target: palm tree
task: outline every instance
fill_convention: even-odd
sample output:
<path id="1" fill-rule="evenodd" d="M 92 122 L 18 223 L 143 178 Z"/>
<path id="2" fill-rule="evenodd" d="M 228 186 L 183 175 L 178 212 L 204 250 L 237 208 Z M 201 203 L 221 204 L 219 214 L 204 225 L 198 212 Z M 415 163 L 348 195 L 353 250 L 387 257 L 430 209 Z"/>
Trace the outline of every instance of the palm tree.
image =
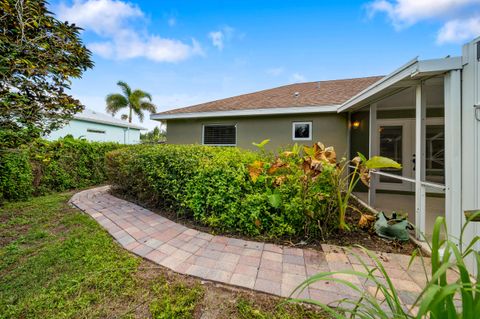
<path id="1" fill-rule="evenodd" d="M 144 91 L 137 89 L 133 91 L 128 84 L 120 80 L 117 84 L 122 90 L 124 94 L 109 94 L 106 98 L 106 111 L 114 116 L 119 111 L 124 108 L 129 108 L 129 115 L 124 114 L 120 117 L 125 120 L 127 119 L 131 124 L 133 112 L 137 115 L 141 122 L 143 122 L 144 116 L 143 111 L 156 112 L 156 107 L 151 101 L 152 99 L 150 94 Z"/>

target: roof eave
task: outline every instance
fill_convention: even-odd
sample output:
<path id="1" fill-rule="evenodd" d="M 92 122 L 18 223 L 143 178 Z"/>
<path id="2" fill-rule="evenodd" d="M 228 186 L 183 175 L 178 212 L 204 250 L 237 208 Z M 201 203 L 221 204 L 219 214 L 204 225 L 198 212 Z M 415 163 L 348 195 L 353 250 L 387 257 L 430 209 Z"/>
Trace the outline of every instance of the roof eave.
<path id="1" fill-rule="evenodd" d="M 336 113 L 339 105 L 328 105 L 326 106 L 312 106 L 298 107 L 276 108 L 265 108 L 242 110 L 217 111 L 203 112 L 180 113 L 172 114 L 165 114 L 159 113 L 150 115 L 150 120 L 160 120 L 181 119 L 202 118 L 223 117 L 252 116 L 273 115 L 296 114 L 321 113 Z"/>
<path id="2" fill-rule="evenodd" d="M 148 129 L 138 125 L 126 123 L 117 123 L 106 121 L 96 119 L 92 119 L 87 117 L 83 117 L 80 115 L 74 115 L 73 119 L 86 122 L 96 123 L 113 126 L 128 128 L 133 129 L 142 130 L 146 130 Z"/>
<path id="3" fill-rule="evenodd" d="M 401 81 L 407 78 L 416 79 L 425 76 L 429 76 L 443 73 L 452 70 L 462 69 L 462 57 L 452 57 L 448 58 L 425 60 L 418 60 L 418 58 L 414 58 L 391 73 L 365 89 L 345 102 L 338 109 L 338 113 L 342 112 L 360 107 L 364 100 Z"/>

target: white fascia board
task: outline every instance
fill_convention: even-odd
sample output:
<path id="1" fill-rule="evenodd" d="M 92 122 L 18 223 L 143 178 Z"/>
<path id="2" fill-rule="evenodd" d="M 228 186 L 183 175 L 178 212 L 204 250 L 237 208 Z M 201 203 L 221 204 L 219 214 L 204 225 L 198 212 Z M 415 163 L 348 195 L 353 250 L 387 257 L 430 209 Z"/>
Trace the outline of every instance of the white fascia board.
<path id="1" fill-rule="evenodd" d="M 414 70 L 416 70 L 415 66 L 418 64 L 418 58 L 414 58 L 399 68 L 383 78 L 376 82 L 342 104 L 338 110 L 338 112 L 342 112 L 348 109 L 357 103 L 368 97 L 377 93 L 403 79 L 411 75 Z"/>
<path id="2" fill-rule="evenodd" d="M 451 57 L 449 58 L 435 59 L 427 60 L 423 60 L 419 61 L 418 66 L 416 73 L 412 74 L 412 78 L 416 76 L 416 74 L 423 75 L 432 74 L 454 70 L 463 69 L 462 61 L 462 57 Z"/>
<path id="3" fill-rule="evenodd" d="M 135 124 L 123 123 L 119 123 L 101 120 L 99 119 L 94 119 L 86 117 L 82 117 L 81 115 L 74 115 L 73 120 L 83 121 L 84 122 L 97 123 L 112 126 L 121 127 L 139 130 L 147 130 L 147 129 L 141 126 Z"/>
<path id="4" fill-rule="evenodd" d="M 437 74 L 453 70 L 462 69 L 462 57 L 451 57 L 447 58 L 426 60 L 418 60 L 418 58 L 414 58 L 390 74 L 381 79 L 347 101 L 339 107 L 338 112 L 342 112 L 347 110 L 356 104 L 369 97 L 407 78 L 415 79 L 417 77 L 421 76 Z"/>
<path id="5" fill-rule="evenodd" d="M 329 106 L 317 106 L 299 107 L 277 108 L 252 109 L 244 110 L 220 111 L 187 113 L 167 114 L 150 114 L 150 120 L 161 120 L 178 119 L 201 118 L 224 117 L 250 116 L 273 115 L 299 114 L 318 113 L 336 113 L 339 105 L 331 105 Z"/>

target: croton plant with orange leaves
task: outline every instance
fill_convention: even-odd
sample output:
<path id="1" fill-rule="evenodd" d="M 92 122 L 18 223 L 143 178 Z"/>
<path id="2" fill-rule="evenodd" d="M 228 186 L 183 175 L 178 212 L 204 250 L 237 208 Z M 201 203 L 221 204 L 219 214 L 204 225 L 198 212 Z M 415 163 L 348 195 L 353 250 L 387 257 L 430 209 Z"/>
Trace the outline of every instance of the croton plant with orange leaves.
<path id="1" fill-rule="evenodd" d="M 333 195 L 328 199 L 334 202 L 337 213 L 337 227 L 342 230 L 350 230 L 345 220 L 347 210 L 351 209 L 360 214 L 359 227 L 365 227 L 375 220 L 374 216 L 366 214 L 351 204 L 351 195 L 359 180 L 368 187 L 370 182 L 370 175 L 373 170 L 387 168 L 401 168 L 400 164 L 386 157 L 376 156 L 368 159 L 360 153 L 350 161 L 345 158 L 338 160 L 334 147 L 326 147 L 323 143 L 318 142 L 310 146 L 299 147 L 296 143 L 292 149 L 281 153 L 271 162 L 255 161 L 249 167 L 249 174 L 252 181 L 256 184 L 260 179 L 272 189 L 269 199 L 270 204 L 276 208 L 281 206 L 282 202 L 281 193 L 274 190 L 288 180 L 291 176 L 292 171 L 300 170 L 301 175 L 297 177 L 301 179 L 305 195 L 312 196 L 308 191 L 317 181 L 321 177 L 323 182 L 329 182 L 333 187 Z M 263 150 L 268 139 L 255 145 Z M 307 216 L 313 216 L 316 212 L 306 211 Z M 325 197 L 324 193 L 312 195 Z"/>

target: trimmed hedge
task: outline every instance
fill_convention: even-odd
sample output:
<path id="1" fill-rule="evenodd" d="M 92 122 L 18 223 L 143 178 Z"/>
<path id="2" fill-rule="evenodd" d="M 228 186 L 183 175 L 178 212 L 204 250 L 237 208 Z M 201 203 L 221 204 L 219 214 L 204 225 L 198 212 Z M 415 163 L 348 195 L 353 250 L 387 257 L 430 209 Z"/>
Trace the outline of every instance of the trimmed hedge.
<path id="1" fill-rule="evenodd" d="M 105 163 L 105 153 L 124 146 L 116 143 L 91 142 L 81 139 L 75 139 L 67 137 L 56 141 L 39 140 L 30 145 L 20 149 L 8 150 L 0 150 L 0 202 L 4 200 L 12 201 L 25 199 L 32 195 L 40 195 L 52 192 L 86 187 L 106 182 Z"/>
<path id="2" fill-rule="evenodd" d="M 302 177 L 303 172 L 297 164 L 288 165 L 288 169 L 278 170 L 283 175 L 281 185 L 274 185 L 273 176 L 260 176 L 254 181 L 249 174 L 252 163 L 262 161 L 266 167 L 273 157 L 269 155 L 233 148 L 208 147 L 197 145 L 168 145 L 148 146 L 143 145 L 116 150 L 107 154 L 107 174 L 115 192 L 138 200 L 149 205 L 174 210 L 178 213 L 205 225 L 225 231 L 239 232 L 248 235 L 263 235 L 271 237 L 300 236 L 325 233 L 337 223 L 336 207 L 331 199 L 334 189 L 327 173 L 307 184 Z"/>
<path id="3" fill-rule="evenodd" d="M 4 199 L 11 200 L 21 200 L 30 197 L 33 191 L 33 177 L 32 168 L 29 159 L 29 155 L 27 150 L 18 149 L 20 150 L 2 151 L 0 149 L 0 204 Z"/>

